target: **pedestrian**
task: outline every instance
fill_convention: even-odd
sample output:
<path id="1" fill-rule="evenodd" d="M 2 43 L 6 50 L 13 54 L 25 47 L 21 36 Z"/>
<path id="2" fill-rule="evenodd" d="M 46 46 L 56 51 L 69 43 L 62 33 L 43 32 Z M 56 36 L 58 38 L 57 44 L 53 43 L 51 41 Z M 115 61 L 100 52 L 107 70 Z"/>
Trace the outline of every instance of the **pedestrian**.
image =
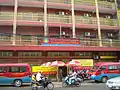
<path id="1" fill-rule="evenodd" d="M 63 75 L 63 70 L 61 69 L 59 69 L 59 75 L 60 81 L 62 81 Z"/>

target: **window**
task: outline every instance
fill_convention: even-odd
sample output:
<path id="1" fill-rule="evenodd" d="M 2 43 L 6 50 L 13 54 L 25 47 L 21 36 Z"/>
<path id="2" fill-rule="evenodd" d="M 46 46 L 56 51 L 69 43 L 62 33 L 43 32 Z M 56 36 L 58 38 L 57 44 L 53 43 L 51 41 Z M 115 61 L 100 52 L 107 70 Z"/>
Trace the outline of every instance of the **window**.
<path id="1" fill-rule="evenodd" d="M 18 52 L 18 56 L 42 56 L 42 52 Z"/>
<path id="2" fill-rule="evenodd" d="M 13 53 L 11 52 L 0 52 L 0 56 L 13 56 Z"/>
<path id="3" fill-rule="evenodd" d="M 75 56 L 92 56 L 92 53 L 90 52 L 75 52 Z"/>
<path id="4" fill-rule="evenodd" d="M 100 56 L 116 56 L 116 53 L 114 52 L 100 52 Z"/>
<path id="5" fill-rule="evenodd" d="M 14 72 L 12 73 L 21 72 L 26 72 L 27 70 L 27 68 L 25 67 L 18 67 L 14 66 L 16 67 L 9 67 L 9 72 Z"/>
<path id="6" fill-rule="evenodd" d="M 119 71 L 120 69 L 120 64 L 118 67 Z"/>
<path id="7" fill-rule="evenodd" d="M 105 70 L 106 68 L 106 66 L 101 66 L 100 68 L 101 70 Z"/>
<path id="8" fill-rule="evenodd" d="M 109 65 L 108 68 L 110 70 L 116 70 L 117 68 L 117 66 L 113 65 Z"/>
<path id="9" fill-rule="evenodd" d="M 6 71 L 6 67 L 0 67 L 0 73 L 5 73 Z"/>
<path id="10" fill-rule="evenodd" d="M 48 56 L 69 56 L 69 52 L 48 52 Z"/>

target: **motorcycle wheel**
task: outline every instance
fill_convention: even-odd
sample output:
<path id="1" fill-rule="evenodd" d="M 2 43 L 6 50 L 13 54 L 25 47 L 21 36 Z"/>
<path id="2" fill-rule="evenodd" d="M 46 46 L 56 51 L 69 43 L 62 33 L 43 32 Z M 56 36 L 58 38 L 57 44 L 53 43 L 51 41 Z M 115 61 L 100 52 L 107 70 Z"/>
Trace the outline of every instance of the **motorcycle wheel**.
<path id="1" fill-rule="evenodd" d="M 47 90 L 53 90 L 54 88 L 54 84 L 52 83 L 48 83 L 47 88 Z"/>
<path id="2" fill-rule="evenodd" d="M 32 90 L 38 90 L 38 88 L 36 87 L 32 87 Z"/>
<path id="3" fill-rule="evenodd" d="M 81 82 L 78 82 L 77 87 L 80 87 L 81 86 Z"/>
<path id="4" fill-rule="evenodd" d="M 62 85 L 62 87 L 67 87 L 68 86 L 67 83 L 63 82 Z"/>

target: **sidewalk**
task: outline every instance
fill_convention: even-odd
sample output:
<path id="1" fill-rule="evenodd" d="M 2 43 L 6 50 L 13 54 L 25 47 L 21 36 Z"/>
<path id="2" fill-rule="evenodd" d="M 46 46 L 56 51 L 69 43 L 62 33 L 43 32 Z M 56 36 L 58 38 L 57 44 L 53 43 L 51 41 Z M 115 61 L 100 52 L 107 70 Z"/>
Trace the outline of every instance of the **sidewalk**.
<path id="1" fill-rule="evenodd" d="M 58 87 L 62 87 L 62 82 L 53 82 L 55 88 Z"/>
<path id="2" fill-rule="evenodd" d="M 96 83 L 84 82 L 81 83 L 82 86 L 93 85 L 102 85 L 104 83 L 98 83 L 100 84 Z M 62 87 L 62 82 L 53 82 L 55 88 L 60 87 Z"/>

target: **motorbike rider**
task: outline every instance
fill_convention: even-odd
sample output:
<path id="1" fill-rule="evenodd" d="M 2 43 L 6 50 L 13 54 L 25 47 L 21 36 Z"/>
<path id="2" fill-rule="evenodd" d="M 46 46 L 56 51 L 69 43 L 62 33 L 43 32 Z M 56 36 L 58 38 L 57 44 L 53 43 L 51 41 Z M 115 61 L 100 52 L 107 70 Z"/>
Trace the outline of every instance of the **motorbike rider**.
<path id="1" fill-rule="evenodd" d="M 42 81 L 42 76 L 41 72 L 38 72 L 36 76 L 36 78 L 37 82 L 41 83 Z"/>
<path id="2" fill-rule="evenodd" d="M 36 78 L 34 72 L 32 75 L 32 81 L 36 81 Z"/>
<path id="3" fill-rule="evenodd" d="M 74 78 L 76 81 L 77 74 L 73 69 L 73 72 L 70 76 L 69 80 L 69 84 L 71 84 L 71 82 Z"/>

